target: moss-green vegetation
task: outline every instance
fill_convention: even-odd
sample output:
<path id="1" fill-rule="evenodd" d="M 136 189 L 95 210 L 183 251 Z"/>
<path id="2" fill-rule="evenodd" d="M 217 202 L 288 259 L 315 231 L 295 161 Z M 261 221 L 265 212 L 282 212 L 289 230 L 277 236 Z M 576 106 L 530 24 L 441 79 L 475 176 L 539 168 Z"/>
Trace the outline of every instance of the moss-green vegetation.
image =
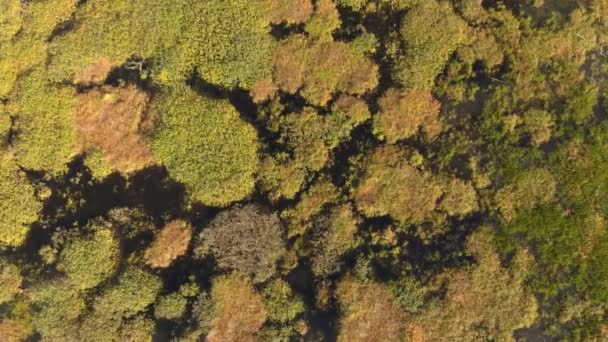
<path id="1" fill-rule="evenodd" d="M 4 303 L 9 301 L 17 294 L 21 292 L 21 287 L 23 279 L 20 270 L 18 266 L 7 262 L 0 259 L 0 303 Z"/>
<path id="2" fill-rule="evenodd" d="M 130 317 L 143 310 L 151 304 L 154 303 L 159 291 L 162 287 L 162 280 L 157 276 L 153 275 L 142 269 L 135 267 L 129 267 L 120 274 L 115 284 L 109 287 L 99 298 L 94 304 L 95 310 L 103 315 L 114 314 L 125 317 Z"/>
<path id="3" fill-rule="evenodd" d="M 278 322 L 284 323 L 294 320 L 298 315 L 304 311 L 304 304 L 302 300 L 294 295 L 293 292 L 288 283 L 280 279 L 272 281 L 264 290 L 264 294 L 265 306 L 269 319 Z"/>
<path id="4" fill-rule="evenodd" d="M 35 188 L 29 183 L 25 173 L 15 164 L 15 160 L 9 155 L 0 155 L 0 243 L 4 245 L 16 247 L 22 245 L 29 231 L 31 224 L 38 220 L 39 213 L 42 208 L 41 204 L 35 193 Z"/>
<path id="5" fill-rule="evenodd" d="M 75 138 L 71 116 L 74 109 L 74 100 L 75 92 L 73 88 L 46 83 L 42 70 L 36 70 L 31 74 L 20 79 L 17 85 L 14 112 L 16 136 L 13 143 L 16 161 L 20 166 L 27 169 L 57 173 L 64 172 L 67 168 L 67 164 L 76 153 Z"/>
<path id="6" fill-rule="evenodd" d="M 257 135 L 254 128 L 240 118 L 236 110 L 226 100 L 215 100 L 202 97 L 185 87 L 177 87 L 169 90 L 152 103 L 154 114 L 159 116 L 159 127 L 151 139 L 152 152 L 157 161 L 166 167 L 173 178 L 185 184 L 193 200 L 202 202 L 207 205 L 224 206 L 247 197 L 252 192 L 254 185 L 254 175 L 257 170 L 258 161 L 257 150 Z"/>
<path id="7" fill-rule="evenodd" d="M 55 40 L 52 45 L 51 74 L 59 79 L 70 80 L 78 73 L 103 58 L 107 58 L 115 66 L 121 65 L 133 56 L 152 61 L 154 79 L 161 83 L 173 83 L 184 81 L 195 69 L 206 81 L 225 87 L 239 86 L 248 88 L 270 75 L 273 45 L 266 20 L 255 2 L 247 1 L 228 2 L 222 1 L 212 1 L 204 3 L 188 0 L 169 2 L 159 0 L 134 2 L 122 1 L 96 1 L 82 5 L 75 15 L 79 24 L 75 30 Z"/>
<path id="8" fill-rule="evenodd" d="M 468 34 L 468 28 L 465 22 L 458 16 L 447 2 L 431 0 L 421 1 L 406 13 L 401 23 L 401 27 L 399 31 L 399 44 L 404 51 L 395 58 L 395 72 L 394 76 L 400 83 L 409 88 L 424 90 L 431 88 L 436 77 L 440 74 L 450 55 L 459 45 L 466 41 Z"/>
<path id="9" fill-rule="evenodd" d="M 154 316 L 159 319 L 177 319 L 181 318 L 184 314 L 186 310 L 187 303 L 187 299 L 178 293 L 172 293 L 165 296 L 159 297 L 154 310 Z"/>
<path id="10" fill-rule="evenodd" d="M 119 250 L 118 241 L 115 239 L 111 230 L 99 226 L 94 232 L 90 238 L 83 238 L 79 237 L 70 239 L 60 254 L 58 269 L 65 273 L 73 287 L 81 290 L 85 290 L 96 286 L 101 282 L 108 278 L 115 270 L 119 260 Z"/>

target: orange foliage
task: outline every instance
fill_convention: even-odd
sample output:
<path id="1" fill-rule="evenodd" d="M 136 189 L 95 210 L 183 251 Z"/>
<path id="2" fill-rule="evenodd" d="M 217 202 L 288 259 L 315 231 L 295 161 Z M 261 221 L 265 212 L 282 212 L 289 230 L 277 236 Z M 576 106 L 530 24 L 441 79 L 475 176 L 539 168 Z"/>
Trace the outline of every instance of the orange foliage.
<path id="1" fill-rule="evenodd" d="M 262 0 L 261 5 L 266 16 L 270 22 L 280 24 L 278 23 L 286 22 L 291 24 L 305 22 L 312 14 L 313 10 L 313 6 L 310 0 Z"/>
<path id="2" fill-rule="evenodd" d="M 75 83 L 90 84 L 98 84 L 104 82 L 106 78 L 111 70 L 113 66 L 109 58 L 101 58 L 95 63 L 90 65 L 75 75 L 74 80 Z"/>
<path id="3" fill-rule="evenodd" d="M 379 100 L 380 112 L 376 115 L 374 123 L 374 129 L 375 133 L 384 137 L 389 143 L 393 143 L 399 140 L 407 138 L 417 133 L 419 128 L 423 128 L 430 137 L 434 137 L 440 133 L 442 129 L 441 123 L 439 119 L 440 104 L 429 91 L 421 91 L 411 90 L 403 92 L 393 89 L 391 89 Z"/>
<path id="4" fill-rule="evenodd" d="M 148 103 L 148 98 L 147 94 L 131 85 L 117 88 L 106 86 L 93 90 L 80 96 L 75 115 L 75 124 L 79 139 L 80 148 L 84 151 L 93 151 L 100 150 L 106 159 L 116 170 L 127 173 L 140 169 L 152 163 L 152 158 L 149 148 L 142 140 L 141 133 L 151 125 L 151 120 L 145 114 L 145 110 Z"/>
<path id="5" fill-rule="evenodd" d="M 289 38 L 289 41 L 279 47 L 276 52 L 274 59 L 274 80 L 278 87 L 287 92 L 294 93 L 303 85 L 307 67 L 305 59 L 302 58 L 302 54 L 307 48 L 307 43 L 305 37 L 300 35 Z"/>
<path id="6" fill-rule="evenodd" d="M 270 99 L 275 95 L 277 90 L 277 86 L 273 84 L 272 79 L 265 79 L 256 83 L 252 88 L 250 93 L 254 103 L 260 103 Z"/>
<path id="7" fill-rule="evenodd" d="M 212 298 L 214 305 L 214 318 L 211 324 L 211 329 L 206 338 L 206 342 L 240 341 L 239 342 L 255 341 L 259 340 L 256 335 L 266 320 L 267 316 L 261 296 L 256 292 L 251 283 L 246 277 L 235 275 L 218 277 L 213 283 L 212 294 Z"/>
<path id="8" fill-rule="evenodd" d="M 342 313 L 340 322 L 338 342 L 352 342 L 401 341 L 405 333 L 405 326 L 406 316 L 395 301 L 388 290 L 382 284 L 370 283 L 361 283 L 351 278 L 347 278 L 339 283 L 336 290 L 338 300 Z"/>
<path id="9" fill-rule="evenodd" d="M 29 332 L 27 328 L 23 324 L 16 320 L 7 319 L 0 321 L 0 339 L 4 342 L 17 342 L 25 340 Z"/>
<path id="10" fill-rule="evenodd" d="M 153 243 L 145 252 L 146 263 L 153 267 L 167 267 L 178 257 L 186 254 L 192 235 L 192 231 L 190 226 L 186 221 L 176 220 L 167 224 L 156 237 Z"/>
<path id="11" fill-rule="evenodd" d="M 310 43 L 302 36 L 293 36 L 277 49 L 274 62 L 274 80 L 278 87 L 287 92 L 294 93 L 300 89 L 303 96 L 315 105 L 325 105 L 331 98 L 334 93 L 339 92 L 355 95 L 363 94 L 377 86 L 378 67 L 361 53 L 351 48 L 348 44 L 341 42 L 318 42 Z"/>
<path id="12" fill-rule="evenodd" d="M 368 162 L 366 170 L 354 191 L 353 195 L 358 208 L 368 217 L 389 215 L 400 221 L 420 222 L 429 216 L 436 208 L 437 202 L 443 191 L 439 182 L 428 173 L 420 171 L 407 163 L 405 154 L 399 149 L 391 145 L 387 145 L 376 150 Z"/>

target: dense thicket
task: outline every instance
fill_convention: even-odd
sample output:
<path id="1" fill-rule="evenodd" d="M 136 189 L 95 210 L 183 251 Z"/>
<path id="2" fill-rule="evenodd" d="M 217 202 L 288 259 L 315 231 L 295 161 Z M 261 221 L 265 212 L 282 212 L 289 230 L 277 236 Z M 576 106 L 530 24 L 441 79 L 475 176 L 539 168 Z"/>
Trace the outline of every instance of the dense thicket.
<path id="1" fill-rule="evenodd" d="M 604 341 L 608 339 L 608 8 L 605 0 L 484 1 L 480 0 L 0 0 L 0 341 L 541 341 Z"/>

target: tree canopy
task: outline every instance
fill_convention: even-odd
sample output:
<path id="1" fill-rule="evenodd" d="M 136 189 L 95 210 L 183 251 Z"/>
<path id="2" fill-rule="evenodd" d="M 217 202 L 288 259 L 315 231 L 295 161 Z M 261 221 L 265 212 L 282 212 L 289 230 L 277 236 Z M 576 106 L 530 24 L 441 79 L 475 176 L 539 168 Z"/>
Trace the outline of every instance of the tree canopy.
<path id="1" fill-rule="evenodd" d="M 608 341 L 608 6 L 604 0 L 87 0 L 0 0 L 0 341 L 38 341 L 147 342 L 154 341 Z"/>

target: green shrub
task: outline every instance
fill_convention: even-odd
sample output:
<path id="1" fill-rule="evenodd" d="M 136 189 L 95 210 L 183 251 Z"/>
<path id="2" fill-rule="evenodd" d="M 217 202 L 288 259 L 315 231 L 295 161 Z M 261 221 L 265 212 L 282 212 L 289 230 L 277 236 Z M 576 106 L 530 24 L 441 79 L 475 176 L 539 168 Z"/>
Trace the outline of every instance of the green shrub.
<path id="1" fill-rule="evenodd" d="M 18 83 L 15 101 L 16 110 L 15 129 L 19 132 L 13 143 L 17 163 L 24 168 L 39 171 L 47 171 L 53 174 L 63 173 L 67 168 L 67 163 L 76 155 L 75 133 L 72 122 L 72 114 L 74 110 L 75 92 L 74 88 L 50 84 L 45 80 L 45 76 L 42 70 L 38 70 L 21 78 Z"/>
<path id="2" fill-rule="evenodd" d="M 401 24 L 400 37 L 404 47 L 404 54 L 396 58 L 394 75 L 399 82 L 408 88 L 427 90 L 432 88 L 435 78 L 440 74 L 453 51 L 467 39 L 467 24 L 454 12 L 449 3 L 433 0 L 421 1 L 406 13 Z"/>
<path id="3" fill-rule="evenodd" d="M 178 293 L 171 293 L 171 294 L 160 297 L 157 302 L 154 308 L 154 316 L 158 319 L 177 319 L 181 318 L 184 314 L 186 310 L 187 303 L 187 299 Z"/>
<path id="4" fill-rule="evenodd" d="M 155 302 L 158 293 L 162 287 L 162 280 L 158 277 L 136 267 L 130 266 L 123 271 L 119 276 L 116 283 L 107 289 L 95 302 L 94 307 L 96 311 L 105 315 L 113 314 L 119 317 L 130 317 L 142 311 Z"/>
<path id="5" fill-rule="evenodd" d="M 223 207 L 246 197 L 253 191 L 258 162 L 257 151 L 258 146 L 256 130 L 240 118 L 236 110 L 226 100 L 214 100 L 199 96 L 186 87 L 178 87 L 166 92 L 154 101 L 152 110 L 160 119 L 159 126 L 150 143 L 155 159 L 166 168 L 174 179 L 185 184 L 192 200 L 199 201 L 206 205 Z"/>
<path id="6" fill-rule="evenodd" d="M 265 288 L 263 293 L 265 301 L 265 305 L 269 320 L 285 323 L 295 319 L 298 315 L 304 311 L 304 302 L 298 297 L 294 296 L 292 289 L 287 282 L 279 279 L 273 281 Z"/>
<path id="7" fill-rule="evenodd" d="M 154 61 L 152 65 L 154 78 L 157 82 L 174 84 L 184 81 L 195 68 L 205 81 L 229 88 L 236 86 L 250 88 L 258 81 L 268 78 L 271 72 L 273 42 L 269 33 L 268 22 L 263 18 L 260 7 L 252 2 L 243 0 L 228 2 L 217 0 L 203 2 L 191 0 L 182 0 L 169 2 L 160 0 L 146 1 L 141 0 L 133 1 L 121 0 L 117 1 L 100 0 L 86 3 L 77 10 L 76 18 L 79 23 L 76 29 L 53 41 L 50 71 L 54 79 L 71 80 L 79 72 L 103 58 L 109 59 L 113 65 L 120 65 L 132 56 Z"/>
<path id="8" fill-rule="evenodd" d="M 70 240 L 60 254 L 58 269 L 64 272 L 74 287 L 81 290 L 85 290 L 96 286 L 110 276 L 116 270 L 119 260 L 119 245 L 117 240 L 110 229 L 98 227 L 90 238 L 84 237 L 75 237 Z"/>
<path id="9" fill-rule="evenodd" d="M 35 191 L 34 187 L 30 184 L 26 176 L 15 163 L 14 159 L 7 155 L 0 153 L 0 244 L 16 247 L 23 243 L 30 229 L 30 225 L 38 219 L 38 215 L 43 206 L 36 197 Z"/>
<path id="10" fill-rule="evenodd" d="M 10 301 L 14 296 L 21 292 L 21 287 L 23 279 L 19 267 L 13 264 L 7 262 L 3 260 L 0 260 L 0 304 Z"/>

